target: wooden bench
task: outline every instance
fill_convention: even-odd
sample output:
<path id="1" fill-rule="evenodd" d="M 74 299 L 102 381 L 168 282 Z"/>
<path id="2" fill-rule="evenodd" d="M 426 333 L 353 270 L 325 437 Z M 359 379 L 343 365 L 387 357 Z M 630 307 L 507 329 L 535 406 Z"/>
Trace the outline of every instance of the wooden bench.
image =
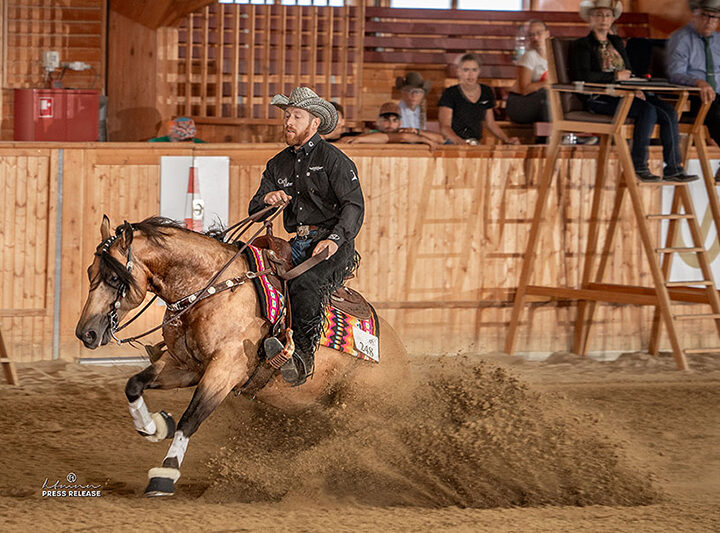
<path id="1" fill-rule="evenodd" d="M 454 63 L 459 56 L 468 51 L 478 52 L 484 62 L 481 72 L 481 83 L 494 87 L 499 101 L 507 98 L 508 90 L 515 81 L 516 68 L 513 62 L 515 39 L 521 26 L 534 18 L 546 21 L 553 37 L 582 37 L 588 33 L 588 25 L 574 12 L 528 11 L 486 11 L 388 8 L 366 7 L 365 14 L 363 100 L 360 118 L 364 120 L 374 120 L 378 108 L 384 101 L 400 99 L 400 91 L 395 88 L 395 78 L 411 70 L 417 71 L 434 83 L 427 102 L 427 120 L 437 120 L 437 103 L 444 87 L 457 84 Z M 649 36 L 649 16 L 645 13 L 624 13 L 616 23 L 619 34 L 626 38 Z M 498 120 L 504 120 L 504 113 L 499 113 Z"/>

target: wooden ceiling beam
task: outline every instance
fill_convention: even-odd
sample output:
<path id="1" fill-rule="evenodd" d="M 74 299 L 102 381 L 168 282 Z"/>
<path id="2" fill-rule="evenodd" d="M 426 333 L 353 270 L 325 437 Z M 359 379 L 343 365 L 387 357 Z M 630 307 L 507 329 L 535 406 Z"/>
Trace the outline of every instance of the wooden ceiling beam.
<path id="1" fill-rule="evenodd" d="M 215 1 L 216 0 L 154 0 L 150 2 L 142 0 L 110 0 L 110 9 L 124 16 L 149 28 L 154 29 L 165 26 L 174 26 L 188 14 L 198 10 Z"/>

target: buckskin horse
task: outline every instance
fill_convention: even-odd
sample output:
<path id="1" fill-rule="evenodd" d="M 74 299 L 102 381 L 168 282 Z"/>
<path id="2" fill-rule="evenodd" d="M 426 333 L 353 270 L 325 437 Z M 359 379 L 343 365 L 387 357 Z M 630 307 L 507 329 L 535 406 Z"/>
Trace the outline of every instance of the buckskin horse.
<path id="1" fill-rule="evenodd" d="M 258 349 L 270 326 L 262 316 L 257 292 L 251 283 L 239 282 L 229 289 L 197 302 L 181 316 L 174 318 L 168 308 L 161 332 L 168 349 L 158 359 L 128 380 L 125 390 L 135 429 L 152 442 L 173 439 L 161 467 L 150 468 L 146 496 L 173 495 L 189 440 L 202 423 L 234 388 L 246 383 L 261 363 Z M 104 217 L 100 229 L 102 240 L 88 269 L 90 289 L 75 333 L 88 349 L 95 349 L 113 339 L 118 321 L 143 302 L 148 290 L 170 304 L 206 288 L 208 283 L 237 252 L 237 247 L 207 235 L 187 230 L 176 222 L 160 217 L 152 217 L 135 224 L 124 223 L 111 234 L 109 218 Z M 345 383 L 389 391 L 406 370 L 406 354 L 403 344 L 386 321 L 380 319 L 380 364 L 369 363 L 324 346 L 318 348 L 314 377 L 301 386 L 292 387 L 276 373 L 264 387 L 255 393 L 258 400 L 286 411 L 300 410 L 317 403 L 328 391 Z M 195 386 L 194 395 L 178 423 L 165 412 L 150 413 L 142 397 L 144 389 L 170 389 Z M 246 280 L 250 271 L 246 258 L 241 255 L 224 271 L 221 280 Z"/>

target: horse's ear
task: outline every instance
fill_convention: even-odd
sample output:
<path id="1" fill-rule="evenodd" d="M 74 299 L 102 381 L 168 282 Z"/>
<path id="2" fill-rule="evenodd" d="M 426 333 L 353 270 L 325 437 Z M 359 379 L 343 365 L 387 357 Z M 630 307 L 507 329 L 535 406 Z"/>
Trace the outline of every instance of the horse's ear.
<path id="1" fill-rule="evenodd" d="M 124 221 L 124 223 L 121 227 L 121 238 L 123 246 L 126 250 L 129 248 L 133 240 L 133 227 L 128 221 Z"/>
<path id="2" fill-rule="evenodd" d="M 111 236 L 110 221 L 107 215 L 103 215 L 103 219 L 100 227 L 101 237 L 103 241 L 107 239 Z"/>

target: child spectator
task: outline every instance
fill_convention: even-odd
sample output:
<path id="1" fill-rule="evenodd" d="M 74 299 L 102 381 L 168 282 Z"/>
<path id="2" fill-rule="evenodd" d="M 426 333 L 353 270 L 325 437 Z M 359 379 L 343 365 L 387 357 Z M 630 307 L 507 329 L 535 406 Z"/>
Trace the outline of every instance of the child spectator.
<path id="1" fill-rule="evenodd" d="M 399 76 L 396 80 L 396 88 L 401 90 L 402 99 L 399 103 L 400 112 L 401 128 L 414 128 L 419 130 L 424 129 L 426 121 L 425 98 L 429 91 L 432 85 L 430 81 L 424 80 L 419 72 L 410 72 L 404 78 Z"/>

